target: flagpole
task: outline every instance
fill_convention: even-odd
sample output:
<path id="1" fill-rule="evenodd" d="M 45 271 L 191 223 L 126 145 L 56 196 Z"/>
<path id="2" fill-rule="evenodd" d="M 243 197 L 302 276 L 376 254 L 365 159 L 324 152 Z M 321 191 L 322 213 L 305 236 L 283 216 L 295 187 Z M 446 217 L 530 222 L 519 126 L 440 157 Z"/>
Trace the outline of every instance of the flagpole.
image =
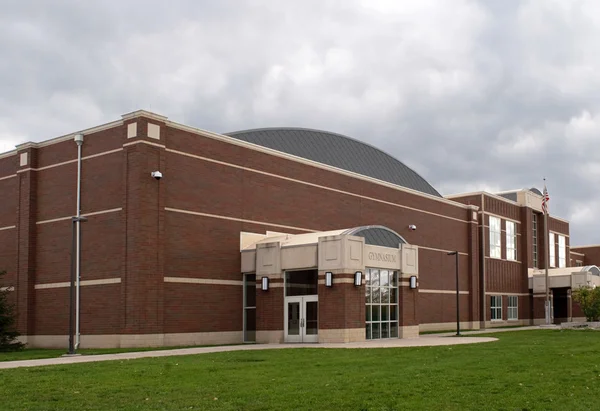
<path id="1" fill-rule="evenodd" d="M 547 203 L 548 199 L 546 185 L 546 179 L 544 177 L 544 191 L 543 195 L 544 197 L 543 201 L 544 221 L 544 234 L 546 247 L 545 256 L 545 287 L 546 291 L 545 306 L 545 319 L 546 325 L 550 325 L 550 308 L 549 285 L 549 254 L 550 250 L 549 239 L 548 212 L 548 205 Z"/>

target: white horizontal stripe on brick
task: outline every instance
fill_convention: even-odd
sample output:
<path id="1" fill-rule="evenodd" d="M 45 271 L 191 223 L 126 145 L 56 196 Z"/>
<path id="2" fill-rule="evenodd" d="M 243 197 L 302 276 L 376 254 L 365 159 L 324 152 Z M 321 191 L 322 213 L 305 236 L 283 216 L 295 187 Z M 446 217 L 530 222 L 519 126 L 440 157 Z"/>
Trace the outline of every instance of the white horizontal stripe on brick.
<path id="1" fill-rule="evenodd" d="M 12 229 L 14 229 L 17 227 L 13 225 L 14 226 L 0 227 L 0 231 Z"/>
<path id="2" fill-rule="evenodd" d="M 228 220 L 232 221 L 245 222 L 254 224 L 270 226 L 274 227 L 292 229 L 302 231 L 314 232 L 318 232 L 321 230 L 314 230 L 291 226 L 278 224 L 245 219 L 212 214 L 191 211 L 187 210 L 177 209 L 165 207 L 165 211 L 175 212 L 180 213 L 200 216 Z"/>
<path id="3" fill-rule="evenodd" d="M 485 295 L 492 295 L 499 296 L 503 295 L 510 296 L 529 296 L 532 294 L 530 293 L 519 293 L 501 292 L 486 292 Z"/>
<path id="4" fill-rule="evenodd" d="M 176 277 L 164 277 L 164 282 L 175 283 L 197 284 L 216 285 L 232 285 L 239 286 L 243 285 L 243 281 L 231 280 L 207 279 L 196 278 Z"/>
<path id="5" fill-rule="evenodd" d="M 111 278 L 107 279 L 91 280 L 86 280 L 80 281 L 80 286 L 92 286 L 97 285 L 116 284 L 121 283 L 121 278 Z M 71 283 L 69 282 L 58 282 L 60 283 L 55 283 L 37 284 L 33 287 L 36 289 L 44 289 L 63 288 L 70 287 Z"/>
<path id="6" fill-rule="evenodd" d="M 4 292 L 7 291 L 11 292 L 15 290 L 14 287 L 15 286 L 9 286 L 7 287 L 0 287 L 0 292 Z"/>
<path id="7" fill-rule="evenodd" d="M 22 173 L 28 171 L 41 171 L 61 166 L 75 163 L 79 160 L 75 159 L 70 160 L 42 167 L 36 168 L 28 168 L 17 171 L 17 173 Z M 82 161 L 119 152 L 123 150 L 123 148 L 119 148 L 117 149 L 111 150 L 91 155 L 82 157 Z"/>
<path id="8" fill-rule="evenodd" d="M 441 294 L 451 294 L 455 295 L 456 294 L 456 290 L 444 290 L 424 289 L 419 289 L 419 292 L 422 293 Z M 459 291 L 459 294 L 464 295 L 469 295 L 471 291 Z"/>
<path id="9" fill-rule="evenodd" d="M 3 176 L 5 177 L 0 177 L 0 181 L 3 180 L 9 179 L 12 178 L 17 177 L 17 174 L 12 174 L 14 175 Z"/>
<path id="10" fill-rule="evenodd" d="M 254 169 L 205 157 L 191 154 L 167 148 L 166 151 L 172 153 L 189 157 L 208 162 L 222 165 L 251 172 L 301 184 L 359 198 L 370 200 L 376 202 L 414 211 L 426 214 L 440 217 L 464 223 L 470 223 L 470 220 L 463 220 L 445 215 L 440 214 L 387 201 L 358 194 L 296 179 Z M 431 200 L 443 201 L 444 199 L 422 193 L 415 190 L 405 189 L 402 187 L 390 184 L 379 180 L 371 179 L 375 183 L 399 190 L 404 191 L 423 196 L 429 196 Z M 449 201 L 448 204 L 462 208 L 466 208 L 470 207 L 462 204 Z M 351 176 L 369 180 L 369 177 L 358 174 Z M 337 173 L 344 170 L 336 169 Z"/>
<path id="11" fill-rule="evenodd" d="M 160 144 L 156 143 L 149 142 L 144 140 L 140 140 L 132 142 L 123 144 L 123 147 L 130 146 L 138 144 L 145 144 L 158 147 L 161 148 L 165 148 L 165 145 Z"/>
<path id="12" fill-rule="evenodd" d="M 116 209 L 103 210 L 95 212 L 81 214 L 85 217 L 104 214 L 123 211 L 122 210 L 122 208 L 114 208 Z M 39 221 L 35 223 L 37 224 L 44 224 L 56 222 L 61 221 L 69 220 L 73 217 L 71 216 L 67 217 L 63 217 L 49 220 Z"/>

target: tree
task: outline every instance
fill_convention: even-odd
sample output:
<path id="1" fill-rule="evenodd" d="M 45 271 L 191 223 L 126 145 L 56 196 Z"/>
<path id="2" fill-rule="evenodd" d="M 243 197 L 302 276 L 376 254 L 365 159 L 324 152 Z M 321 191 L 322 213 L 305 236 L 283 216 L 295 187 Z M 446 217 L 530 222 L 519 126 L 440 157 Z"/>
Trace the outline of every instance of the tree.
<path id="1" fill-rule="evenodd" d="M 19 335 L 15 328 L 15 316 L 14 307 L 8 301 L 8 297 L 9 289 L 5 288 L 6 289 L 0 289 L 0 352 L 5 351 L 15 351 L 24 348 L 24 344 L 16 340 Z M 7 273 L 4 271 L 0 271 L 0 279 Z"/>
<path id="2" fill-rule="evenodd" d="M 588 322 L 595 322 L 600 320 L 600 288 L 587 286 L 583 286 L 572 291 L 572 299 L 579 304 Z"/>

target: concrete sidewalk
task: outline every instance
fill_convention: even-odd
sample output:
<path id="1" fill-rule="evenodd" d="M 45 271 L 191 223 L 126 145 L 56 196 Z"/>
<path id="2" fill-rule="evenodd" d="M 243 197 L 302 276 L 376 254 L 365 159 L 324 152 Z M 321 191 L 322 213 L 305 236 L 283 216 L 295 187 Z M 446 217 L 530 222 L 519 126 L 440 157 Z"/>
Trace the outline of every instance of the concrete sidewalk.
<path id="1" fill-rule="evenodd" d="M 490 328 L 482 330 L 461 331 L 461 335 L 471 335 L 486 334 L 503 332 L 520 331 L 530 330 L 551 329 L 558 329 L 561 327 L 551 325 L 553 326 L 527 326 L 507 328 Z M 448 332 L 431 334 L 424 334 L 430 336 L 441 336 L 439 337 L 455 336 L 457 331 Z"/>
<path id="2" fill-rule="evenodd" d="M 391 348 L 435 346 L 457 345 L 497 341 L 497 338 L 483 337 L 464 337 L 456 338 L 440 335 L 426 335 L 418 338 L 406 339 L 375 340 L 356 343 L 293 344 L 254 344 L 190 348 L 167 350 L 131 352 L 114 354 L 92 355 L 86 355 L 30 360 L 0 362 L 0 369 L 9 369 L 13 368 L 71 364 L 106 361 L 130 360 L 142 358 L 150 358 L 189 355 L 246 350 L 292 349 L 297 348 L 344 348 L 349 349 L 372 348 Z"/>

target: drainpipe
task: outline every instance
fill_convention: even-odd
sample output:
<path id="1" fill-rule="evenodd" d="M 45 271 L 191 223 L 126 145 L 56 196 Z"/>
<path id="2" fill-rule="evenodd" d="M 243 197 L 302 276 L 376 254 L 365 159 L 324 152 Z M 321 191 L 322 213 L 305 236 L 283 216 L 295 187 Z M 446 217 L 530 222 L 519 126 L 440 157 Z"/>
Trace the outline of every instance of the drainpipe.
<path id="1" fill-rule="evenodd" d="M 77 191 L 76 218 L 77 216 L 76 225 L 76 260 L 75 264 L 76 292 L 76 328 L 75 335 L 76 333 L 75 349 L 78 350 L 80 343 L 80 285 L 81 257 L 81 197 L 81 174 L 82 146 L 84 139 L 83 134 L 76 134 L 74 140 L 77 145 L 78 150 L 77 167 Z"/>
<path id="2" fill-rule="evenodd" d="M 480 268 L 480 282 L 481 298 L 480 329 L 486 329 L 486 320 L 487 316 L 486 305 L 486 288 L 485 251 L 486 238 L 485 233 L 485 198 L 483 194 L 481 194 L 481 220 L 480 263 L 481 263 Z"/>

